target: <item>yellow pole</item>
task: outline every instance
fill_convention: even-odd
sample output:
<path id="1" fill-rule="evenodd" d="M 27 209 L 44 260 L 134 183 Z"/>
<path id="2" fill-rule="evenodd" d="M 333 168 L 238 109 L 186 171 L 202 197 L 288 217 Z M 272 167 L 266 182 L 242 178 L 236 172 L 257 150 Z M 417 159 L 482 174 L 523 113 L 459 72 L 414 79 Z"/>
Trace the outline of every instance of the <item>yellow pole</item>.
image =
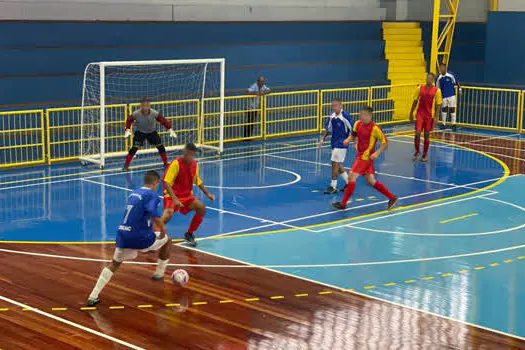
<path id="1" fill-rule="evenodd" d="M 490 3 L 490 11 L 498 11 L 499 9 L 499 0 L 491 0 Z"/>
<path id="2" fill-rule="evenodd" d="M 438 64 L 437 59 L 438 61 L 438 53 L 439 49 L 438 44 L 439 30 L 440 16 L 440 12 L 441 0 L 434 0 L 433 21 L 431 55 L 430 60 L 429 71 L 433 73 L 436 69 Z"/>

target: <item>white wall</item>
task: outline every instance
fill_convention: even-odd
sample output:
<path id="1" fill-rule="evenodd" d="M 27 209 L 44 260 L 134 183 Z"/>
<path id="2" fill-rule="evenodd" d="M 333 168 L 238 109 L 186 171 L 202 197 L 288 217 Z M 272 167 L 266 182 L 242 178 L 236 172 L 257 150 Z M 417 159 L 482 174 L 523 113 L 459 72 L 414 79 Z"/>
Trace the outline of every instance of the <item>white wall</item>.
<path id="1" fill-rule="evenodd" d="M 499 10 L 502 11 L 525 11 L 525 0 L 499 0 Z"/>
<path id="2" fill-rule="evenodd" d="M 380 7 L 380 0 L 0 0 L 0 19 L 31 20 L 106 20 L 177 21 L 258 21 L 281 20 L 318 20 L 322 21 L 339 20 L 384 20 L 386 10 Z"/>
<path id="3" fill-rule="evenodd" d="M 487 17 L 488 9 L 489 11 L 490 0 L 460 0 L 457 20 L 460 22 L 485 22 Z M 402 1 L 407 4 L 407 16 L 406 20 L 425 21 L 432 21 L 434 0 L 398 0 L 398 4 Z M 442 0 L 441 7 L 446 8 L 445 0 Z M 514 0 L 517 1 L 521 1 L 525 2 L 525 0 Z M 404 19 L 398 18 L 399 21 Z"/>

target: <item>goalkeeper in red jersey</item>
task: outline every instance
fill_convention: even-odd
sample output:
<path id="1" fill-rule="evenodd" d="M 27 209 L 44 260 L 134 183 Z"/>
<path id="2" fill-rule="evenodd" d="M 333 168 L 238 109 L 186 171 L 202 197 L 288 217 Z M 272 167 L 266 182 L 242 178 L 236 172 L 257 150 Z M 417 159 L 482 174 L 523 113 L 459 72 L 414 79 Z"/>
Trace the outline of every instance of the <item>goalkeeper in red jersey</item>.
<path id="1" fill-rule="evenodd" d="M 206 205 L 194 196 L 192 190 L 195 183 L 211 201 L 215 200 L 215 196 L 208 191 L 199 175 L 199 168 L 195 157 L 197 150 L 195 144 L 189 143 L 184 148 L 182 157 L 178 157 L 170 163 L 165 172 L 163 178 L 164 206 L 164 210 L 162 218 L 165 223 L 169 222 L 174 212 L 177 211 L 185 215 L 194 210 L 196 212 L 184 237 L 189 246 L 196 247 L 194 233 L 200 225 L 203 220 L 206 210 Z"/>
<path id="2" fill-rule="evenodd" d="M 372 113 L 373 111 L 371 107 L 363 107 L 360 112 L 360 119 L 354 125 L 352 134 L 343 142 L 347 145 L 352 142 L 357 138 L 357 156 L 351 169 L 348 180 L 348 184 L 346 188 L 341 202 L 332 203 L 333 207 L 341 210 L 346 208 L 347 203 L 355 188 L 357 177 L 362 174 L 368 184 L 383 194 L 389 199 L 388 206 L 388 210 L 392 209 L 398 201 L 398 197 L 391 192 L 379 181 L 375 179 L 375 173 L 374 162 L 387 147 L 388 141 L 381 128 L 372 121 Z M 376 151 L 376 144 L 378 140 L 382 144 Z"/>
<path id="3" fill-rule="evenodd" d="M 414 142 L 415 148 L 413 159 L 415 161 L 419 158 L 420 152 L 420 144 L 421 132 L 424 131 L 424 138 L 425 136 L 423 155 L 421 159 L 425 163 L 428 159 L 427 157 L 430 144 L 430 132 L 433 131 L 434 126 L 438 119 L 441 112 L 442 98 L 441 90 L 434 85 L 435 76 L 432 72 L 427 74 L 426 84 L 418 87 L 414 93 L 414 100 L 410 114 L 410 121 L 414 121 L 414 112 L 417 106 L 417 113 Z"/>
<path id="4" fill-rule="evenodd" d="M 166 150 L 156 129 L 155 122 L 156 121 L 163 125 L 169 132 L 171 137 L 176 138 L 177 136 L 169 121 L 165 118 L 157 111 L 151 108 L 147 98 L 143 98 L 141 102 L 140 109 L 134 111 L 127 119 L 126 123 L 125 138 L 131 137 L 131 127 L 134 123 L 134 131 L 133 144 L 129 151 L 124 164 L 123 171 L 127 171 L 133 158 L 139 149 L 143 146 L 146 139 L 150 145 L 154 145 L 158 150 L 160 156 L 165 166 L 168 165 Z"/>

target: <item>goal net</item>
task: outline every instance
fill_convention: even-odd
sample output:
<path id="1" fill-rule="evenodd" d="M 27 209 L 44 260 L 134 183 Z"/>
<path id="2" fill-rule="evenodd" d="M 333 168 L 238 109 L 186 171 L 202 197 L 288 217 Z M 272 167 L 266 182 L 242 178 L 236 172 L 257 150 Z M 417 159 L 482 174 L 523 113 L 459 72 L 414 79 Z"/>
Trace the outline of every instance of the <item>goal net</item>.
<path id="1" fill-rule="evenodd" d="M 167 151 L 180 149 L 188 142 L 194 142 L 198 147 L 222 152 L 224 135 L 224 93 L 225 59 L 191 59 L 184 60 L 131 61 L 91 63 L 87 65 L 84 74 L 81 114 L 80 154 L 80 160 L 104 166 L 107 158 L 125 155 L 133 141 L 124 137 L 126 117 L 140 107 L 140 100 L 147 97 L 150 102 L 151 108 L 156 110 L 168 120 L 178 137 L 173 139 L 161 124 L 157 123 L 157 130 Z M 154 145 L 145 145 L 138 152 L 158 152 Z"/>

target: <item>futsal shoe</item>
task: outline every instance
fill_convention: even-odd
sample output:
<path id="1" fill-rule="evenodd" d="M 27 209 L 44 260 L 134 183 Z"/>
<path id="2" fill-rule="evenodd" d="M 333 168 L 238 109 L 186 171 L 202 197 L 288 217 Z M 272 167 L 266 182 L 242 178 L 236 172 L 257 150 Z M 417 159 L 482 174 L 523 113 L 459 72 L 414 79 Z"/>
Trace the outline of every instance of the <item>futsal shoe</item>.
<path id="1" fill-rule="evenodd" d="M 184 238 L 187 243 L 190 247 L 196 247 L 197 245 L 196 240 L 195 242 L 194 234 L 190 232 L 186 232 L 184 236 Z"/>
<path id="2" fill-rule="evenodd" d="M 395 198 L 389 200 L 387 210 L 392 210 L 395 206 L 397 203 L 399 199 L 399 197 L 395 196 L 397 197 L 393 197 Z"/>
<path id="3" fill-rule="evenodd" d="M 446 128 L 447 127 L 443 124 L 440 124 L 439 128 L 441 129 L 439 130 L 445 130 Z"/>
<path id="4" fill-rule="evenodd" d="M 332 207 L 338 210 L 342 210 L 346 209 L 346 205 L 344 205 L 340 202 L 334 202 L 333 204 L 332 202 Z"/>
<path id="5" fill-rule="evenodd" d="M 163 275 L 158 275 L 154 274 L 151 276 L 152 280 L 157 281 L 161 281 L 165 278 L 164 277 Z"/>
<path id="6" fill-rule="evenodd" d="M 324 194 L 334 194 L 338 192 L 339 191 L 335 188 L 331 186 L 329 186 L 324 192 Z"/>
<path id="7" fill-rule="evenodd" d="M 423 162 L 427 162 L 428 160 L 428 155 L 427 157 L 426 155 L 422 157 L 421 160 Z"/>
<path id="8" fill-rule="evenodd" d="M 123 172 L 125 172 L 129 171 L 129 166 L 127 166 L 125 165 L 122 169 Z"/>
<path id="9" fill-rule="evenodd" d="M 420 155 L 419 153 L 415 153 L 413 157 L 412 158 L 413 161 L 417 161 Z"/>
<path id="10" fill-rule="evenodd" d="M 101 301 L 100 297 L 96 297 L 98 298 L 88 298 L 87 303 L 88 306 L 91 307 L 92 307 L 100 303 Z"/>

